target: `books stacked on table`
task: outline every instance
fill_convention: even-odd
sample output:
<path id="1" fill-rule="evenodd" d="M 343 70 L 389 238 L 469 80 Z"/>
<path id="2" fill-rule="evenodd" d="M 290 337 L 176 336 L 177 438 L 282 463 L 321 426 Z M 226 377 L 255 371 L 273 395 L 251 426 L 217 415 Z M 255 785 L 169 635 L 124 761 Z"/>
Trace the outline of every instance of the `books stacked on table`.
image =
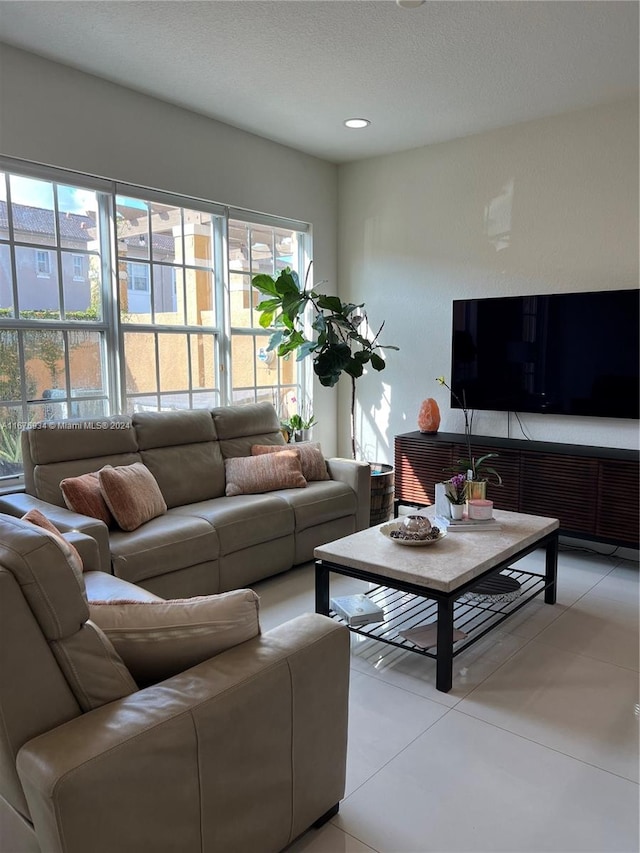
<path id="1" fill-rule="evenodd" d="M 363 594 L 355 594 L 353 595 L 331 598 L 330 603 L 331 607 L 337 615 L 344 619 L 348 626 L 357 626 L 384 621 L 384 610 Z"/>
<path id="2" fill-rule="evenodd" d="M 443 517 L 437 515 L 434 520 L 435 525 L 447 533 L 493 531 L 497 531 L 501 529 L 501 524 L 494 517 L 487 519 L 471 519 L 466 516 L 459 520 Z"/>

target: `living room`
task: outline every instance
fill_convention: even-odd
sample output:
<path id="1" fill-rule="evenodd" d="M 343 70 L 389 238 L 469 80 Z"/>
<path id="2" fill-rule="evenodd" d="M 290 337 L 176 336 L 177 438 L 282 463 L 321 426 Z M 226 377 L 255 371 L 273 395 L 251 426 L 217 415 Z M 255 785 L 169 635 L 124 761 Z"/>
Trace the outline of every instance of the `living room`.
<path id="1" fill-rule="evenodd" d="M 339 128 L 340 154 L 309 153 L 322 132 L 311 102 L 306 119 L 288 116 L 293 125 L 307 123 L 308 143 L 298 145 L 282 123 L 279 141 L 185 107 L 187 88 L 181 103 L 140 91 L 135 75 L 128 78 L 115 50 L 109 74 L 89 65 L 91 20 L 97 40 L 116 45 L 136 20 L 151 40 L 167 38 L 162 15 L 145 17 L 151 4 L 119 4 L 120 23 L 97 10 L 113 4 L 50 4 L 78 18 L 48 18 L 40 3 L 3 3 L 0 30 L 0 155 L 18 162 L 56 168 L 309 224 L 313 234 L 313 278 L 346 301 L 365 303 L 372 327 L 385 323 L 380 341 L 401 347 L 388 355 L 385 372 L 366 374 L 358 384 L 357 416 L 358 458 L 393 463 L 395 435 L 414 430 L 421 400 L 436 397 L 442 413 L 442 431 L 462 432 L 462 415 L 435 378 L 451 374 L 451 300 L 471 297 L 638 288 L 638 7 L 633 2 L 581 3 L 429 4 L 411 10 L 384 3 L 398 17 L 396 38 L 412 45 L 410 34 L 431 28 L 452 44 L 464 23 L 469 42 L 460 37 L 455 63 L 438 69 L 451 84 L 440 115 L 456 109 L 458 124 L 427 142 L 407 142 L 397 125 L 395 150 L 374 150 L 376 128 L 383 120 L 374 77 L 361 77 L 362 102 L 339 105 L 341 122 L 354 112 L 373 121 L 362 132 Z M 352 684 L 353 718 L 366 736 L 353 734 L 351 794 L 337 818 L 299 848 L 312 851 L 490 850 L 502 843 L 486 816 L 509 823 L 509 850 L 637 850 L 637 777 L 620 754 L 638 750 L 633 728 L 637 666 L 627 653 L 637 637 L 637 563 L 604 554 L 567 552 L 560 567 L 559 607 L 581 637 L 588 637 L 588 624 L 604 631 L 612 648 L 582 657 L 581 682 L 589 661 L 616 695 L 598 702 L 593 720 L 553 716 L 565 700 L 575 715 L 583 704 L 577 687 L 569 698 L 551 690 L 538 707 L 540 728 L 505 721 L 505 710 L 482 710 L 509 680 L 487 685 L 467 715 L 440 714 L 461 700 L 533 640 L 550 625 L 541 606 L 480 663 L 475 659 L 448 699 L 439 698 L 414 675 L 419 664 L 360 658 Z M 418 792 L 425 783 L 407 757 L 407 746 L 439 724 L 450 741 L 463 738 L 466 752 L 489 731 L 502 762 L 499 770 L 489 765 L 488 751 L 478 757 L 479 787 L 494 781 L 506 804 L 502 815 L 489 795 L 449 848 L 440 823 L 431 841 L 415 810 L 401 834 L 402 802 L 391 802 L 388 826 L 376 827 L 374 807 L 363 806 L 370 781 L 371 803 L 383 810 L 384 766 L 404 754 L 397 773 L 413 774 Z M 480 411 L 473 422 L 476 435 L 536 440 L 635 450 L 638 446 L 637 420 L 564 416 Z M 318 422 L 313 434 L 327 456 L 349 455 L 349 388 L 326 389 L 315 383 L 312 397 Z M 288 573 L 260 592 L 266 628 L 313 604 L 311 568 L 291 579 Z M 494 85 L 483 109 L 505 96 L 511 80 L 523 108 L 504 123 L 485 117 L 473 83 L 476 59 L 494 50 Z M 554 775 L 553 795 L 567 815 L 558 818 L 557 834 L 538 835 L 532 822 L 518 835 L 517 824 Z M 536 769 L 520 783 L 514 819 L 509 817 L 509 750 Z M 446 781 L 448 820 L 454 821 L 457 790 L 468 810 L 479 795 L 467 781 L 460 792 L 453 771 Z M 251 5 L 268 20 L 268 4 L 239 4 L 233 30 L 216 34 L 216 47 L 245 31 Z M 342 32 L 329 7 L 360 4 L 273 4 L 325 7 L 328 22 L 316 38 L 331 58 L 330 39 Z M 616 601 L 597 614 L 589 608 L 577 628 L 575 606 L 591 594 L 591 602 Z M 556 625 L 554 636 L 567 658 L 577 653 L 574 640 Z M 192 53 L 188 44 L 172 43 L 157 55 L 164 65 L 169 48 L 185 63 Z M 227 82 L 260 88 L 258 77 L 243 77 L 238 66 Z M 285 33 L 279 23 L 261 34 L 271 49 Z M 82 60 L 62 47 L 67 36 L 88 54 Z M 562 95 L 548 108 L 541 93 L 555 87 Z M 458 6 L 466 9 L 461 21 L 444 13 Z M 466 774 L 463 750 L 454 756 L 460 774 Z M 465 111 L 476 116 L 475 128 L 462 122 Z M 583 774 L 570 797 L 572 773 Z M 437 745 L 427 739 L 420 761 Z M 531 679 L 541 675 L 530 654 Z M 370 134 L 359 144 L 347 134 Z M 430 78 L 417 81 L 427 96 Z M 524 699 L 513 714 L 527 715 Z M 620 743 L 607 735 L 620 726 Z M 510 736 L 497 743 L 501 724 Z M 393 713 L 405 701 L 406 717 Z M 472 826 L 483 827 L 475 844 Z M 407 79 L 407 98 L 417 84 Z M 391 767 L 387 784 L 399 780 Z M 446 768 L 444 749 L 436 766 Z M 257 125 L 262 114 L 253 103 Z"/>

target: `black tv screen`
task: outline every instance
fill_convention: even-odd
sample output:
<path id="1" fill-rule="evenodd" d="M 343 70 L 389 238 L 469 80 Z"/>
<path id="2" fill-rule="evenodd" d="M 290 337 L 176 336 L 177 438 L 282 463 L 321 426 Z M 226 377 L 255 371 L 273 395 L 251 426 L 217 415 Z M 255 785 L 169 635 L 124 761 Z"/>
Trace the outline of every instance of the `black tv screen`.
<path id="1" fill-rule="evenodd" d="M 451 386 L 460 399 L 465 398 L 468 409 L 639 419 L 639 318 L 640 306 L 638 289 L 621 290 L 458 300 L 453 301 L 453 322 Z M 460 407 L 452 393 L 451 407 Z"/>

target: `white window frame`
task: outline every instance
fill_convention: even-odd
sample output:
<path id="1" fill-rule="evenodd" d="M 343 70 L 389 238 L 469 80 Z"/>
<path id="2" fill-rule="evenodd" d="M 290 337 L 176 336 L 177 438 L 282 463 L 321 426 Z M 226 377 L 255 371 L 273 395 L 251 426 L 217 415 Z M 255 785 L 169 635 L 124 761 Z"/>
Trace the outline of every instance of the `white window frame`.
<path id="1" fill-rule="evenodd" d="M 178 326 L 162 327 L 152 322 L 147 326 L 136 325 L 136 330 L 154 333 L 209 334 L 214 338 L 214 357 L 218 372 L 216 390 L 221 406 L 232 403 L 231 380 L 231 334 L 229 310 L 228 222 L 233 219 L 277 229 L 300 231 L 302 250 L 299 273 L 302 280 L 311 257 L 311 232 L 309 224 L 222 205 L 209 201 L 120 183 L 64 169 L 57 169 L 0 156 L 0 172 L 65 185 L 78 186 L 97 191 L 101 269 L 101 320 L 66 319 L 63 282 L 63 258 L 66 252 L 58 237 L 56 245 L 46 249 L 30 244 L 35 253 L 37 277 L 51 277 L 56 263 L 60 296 L 60 320 L 25 319 L 19 316 L 19 297 L 17 279 L 16 248 L 24 244 L 11 232 L 2 242 L 10 247 L 16 317 L 0 317 L 0 328 L 21 333 L 29 329 L 60 329 L 66 337 L 69 330 L 84 328 L 99 332 L 103 339 L 103 356 L 107 413 L 115 414 L 127 411 L 126 368 L 124 361 L 124 334 L 133 328 L 122 321 L 119 314 L 118 241 L 115 222 L 116 200 L 117 196 L 129 196 L 160 204 L 213 214 L 213 282 L 215 327 Z M 153 294 L 154 259 L 152 254 L 147 260 L 133 259 L 127 263 L 148 269 L 144 292 Z M 300 397 L 308 398 L 311 389 L 303 386 L 313 378 L 301 361 L 297 379 Z M 83 268 L 83 276 L 77 275 L 78 259 L 89 255 L 71 252 L 73 280 L 87 281 L 89 272 Z M 28 402 L 24 378 L 22 384 L 22 402 L 15 400 L 15 405 L 22 405 L 26 416 Z M 265 329 L 245 329 L 242 334 L 266 335 Z M 70 405 L 72 400 L 71 389 L 67 386 L 65 398 Z M 57 235 L 59 227 L 56 201 L 55 218 Z M 174 293 L 179 288 L 174 272 Z M 134 275 L 126 286 L 133 289 Z M 163 390 L 159 388 L 157 395 L 160 404 Z M 65 363 L 68 377 L 69 363 L 67 354 Z M 12 202 L 7 188 L 7 206 Z M 256 386 L 255 393 L 260 394 L 262 386 Z M 191 264 L 183 264 L 183 269 L 193 268 Z M 192 389 L 195 398 L 200 389 Z"/>

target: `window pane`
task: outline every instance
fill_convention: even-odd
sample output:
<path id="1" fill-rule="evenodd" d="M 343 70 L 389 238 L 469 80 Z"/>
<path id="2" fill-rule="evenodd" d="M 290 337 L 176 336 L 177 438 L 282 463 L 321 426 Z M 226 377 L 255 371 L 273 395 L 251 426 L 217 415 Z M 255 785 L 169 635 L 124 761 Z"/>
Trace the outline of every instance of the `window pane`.
<path id="1" fill-rule="evenodd" d="M 237 273 L 230 273 L 230 310 L 231 326 L 238 328 L 252 328 L 251 295 L 253 289 L 250 284 L 250 277 L 247 275 L 241 275 Z M 259 300 L 257 297 L 254 301 L 254 306 Z M 256 291 L 255 296 L 261 297 Z"/>
<path id="2" fill-rule="evenodd" d="M 130 415 L 136 412 L 153 411 L 158 411 L 158 399 L 156 395 L 141 395 L 128 398 L 126 404 L 126 414 Z"/>
<path id="3" fill-rule="evenodd" d="M 228 240 L 229 266 L 230 270 L 249 271 L 249 242 L 250 238 L 248 225 L 235 221 L 229 221 L 228 230 L 229 235 Z"/>
<path id="4" fill-rule="evenodd" d="M 105 388 L 103 365 L 102 338 L 101 333 L 81 330 L 70 330 L 68 334 L 70 381 L 71 393 L 72 397 L 105 395 Z"/>
<path id="5" fill-rule="evenodd" d="M 192 394 L 192 404 L 193 408 L 213 408 L 221 405 L 219 392 L 200 392 Z"/>
<path id="6" fill-rule="evenodd" d="M 57 330 L 43 329 L 24 332 L 25 371 L 27 384 L 29 389 L 33 388 L 35 398 L 57 400 L 66 398 L 65 356 L 65 345 L 63 333 Z M 64 417 L 67 415 L 53 413 L 47 417 Z M 57 406 L 51 412 L 62 411 Z"/>
<path id="7" fill-rule="evenodd" d="M 0 244 L 0 317 L 14 317 L 11 261 L 10 248 L 7 244 Z M 2 233 L 2 226 L 0 223 L 0 233 Z"/>
<path id="8" fill-rule="evenodd" d="M 232 376 L 234 389 L 244 387 L 255 387 L 255 377 L 254 341 L 252 336 L 248 336 L 232 335 Z"/>
<path id="9" fill-rule="evenodd" d="M 0 411 L 0 478 L 20 474 L 23 468 L 22 464 L 21 443 L 21 431 L 24 426 L 21 407 L 13 407 L 1 406 Z"/>
<path id="10" fill-rule="evenodd" d="M 18 293 L 21 318 L 58 319 L 60 315 L 57 262 L 55 253 L 48 250 L 36 250 L 31 248 L 15 247 L 16 258 Z"/>
<path id="11" fill-rule="evenodd" d="M 155 317 L 155 323 L 162 325 L 184 325 L 184 311 L 182 279 L 182 269 L 174 267 L 155 264 L 153 268 L 153 293 Z M 177 299 L 180 292 L 180 300 Z"/>
<path id="12" fill-rule="evenodd" d="M 255 335 L 256 359 L 256 373 L 258 386 L 272 386 L 277 385 L 278 379 L 278 357 L 274 350 L 268 351 L 269 335 Z"/>
<path id="13" fill-rule="evenodd" d="M 165 261 L 170 263 L 182 257 L 181 238 L 182 225 L 181 220 L 181 208 L 177 207 L 164 205 L 154 202 L 148 204 L 151 211 L 151 248 L 153 259 L 157 261 Z"/>
<path id="14" fill-rule="evenodd" d="M 187 324 L 193 326 L 216 326 L 214 294 L 214 281 L 213 274 L 207 270 L 198 270 L 188 269 L 184 272 L 186 276 Z"/>
<path id="15" fill-rule="evenodd" d="M 143 200 L 120 196 L 116 196 L 116 232 L 118 240 L 118 256 L 130 260 L 149 258 L 149 213 L 147 204 Z"/>
<path id="16" fill-rule="evenodd" d="M 232 403 L 235 405 L 242 405 L 256 402 L 256 397 L 254 389 L 234 389 L 232 392 Z"/>
<path id="17" fill-rule="evenodd" d="M 20 364 L 18 345 L 18 332 L 13 330 L 1 329 L 0 334 L 0 399 L 4 401 L 21 400 L 21 387 Z"/>
<path id="18" fill-rule="evenodd" d="M 160 392 L 185 390 L 189 388 L 189 374 L 187 348 L 187 334 L 158 334 L 158 347 L 160 382 Z"/>
<path id="19" fill-rule="evenodd" d="M 191 362 L 192 387 L 202 389 L 212 389 L 217 387 L 217 379 L 218 373 L 215 362 L 215 350 L 214 346 L 215 340 L 213 335 L 193 334 L 190 336 Z"/>
<path id="20" fill-rule="evenodd" d="M 276 255 L 276 272 L 288 267 L 298 272 L 299 244 L 299 233 L 294 231 L 284 230 L 276 230 L 274 235 L 275 239 Z"/>
<path id="21" fill-rule="evenodd" d="M 96 192 L 75 186 L 57 185 L 60 241 L 61 247 L 72 249 L 76 248 L 84 250 L 94 247 L 88 244 L 98 242 L 98 206 Z"/>
<path id="22" fill-rule="evenodd" d="M 96 254 L 85 256 L 88 260 L 88 269 L 90 300 L 89 313 L 89 319 L 93 319 L 97 321 L 101 321 L 103 316 L 102 307 L 102 272 L 100 255 Z"/>
<path id="23" fill-rule="evenodd" d="M 256 227 L 250 228 L 251 240 L 251 266 L 252 274 L 262 273 L 273 274 L 274 268 L 273 245 L 273 233 L 271 229 Z"/>
<path id="24" fill-rule="evenodd" d="M 288 354 L 288 355 L 281 357 L 277 357 L 277 364 L 279 372 L 279 380 L 281 384 L 295 384 L 298 380 L 298 364 L 295 355 Z"/>
<path id="25" fill-rule="evenodd" d="M 89 276 L 91 256 L 74 254 L 63 252 L 61 256 L 65 311 L 66 315 L 81 313 L 81 317 L 69 317 L 69 319 L 88 319 L 88 314 L 91 308 L 91 285 Z"/>
<path id="26" fill-rule="evenodd" d="M 206 266 L 213 269 L 214 261 L 212 217 L 211 213 L 184 209 L 184 237 L 185 253 L 184 260 L 186 264 L 196 266 Z"/>
<path id="27" fill-rule="evenodd" d="M 188 392 L 183 394 L 160 394 L 160 410 L 166 411 L 169 410 L 185 410 L 190 408 L 190 401 Z"/>
<path id="28" fill-rule="evenodd" d="M 84 418 L 91 419 L 105 417 L 109 411 L 107 401 L 103 399 L 76 399 L 71 401 L 70 406 L 71 417 L 76 418 Z"/>
<path id="29" fill-rule="evenodd" d="M 126 382 L 126 394 L 133 394 L 139 392 L 146 394 L 157 391 L 155 334 L 149 333 L 138 333 L 126 332 L 124 338 Z"/>
<path id="30" fill-rule="evenodd" d="M 15 241 L 34 243 L 42 245 L 56 245 L 55 227 L 53 185 L 49 182 L 14 175 L 10 175 L 11 209 L 13 219 L 14 237 Z"/>

